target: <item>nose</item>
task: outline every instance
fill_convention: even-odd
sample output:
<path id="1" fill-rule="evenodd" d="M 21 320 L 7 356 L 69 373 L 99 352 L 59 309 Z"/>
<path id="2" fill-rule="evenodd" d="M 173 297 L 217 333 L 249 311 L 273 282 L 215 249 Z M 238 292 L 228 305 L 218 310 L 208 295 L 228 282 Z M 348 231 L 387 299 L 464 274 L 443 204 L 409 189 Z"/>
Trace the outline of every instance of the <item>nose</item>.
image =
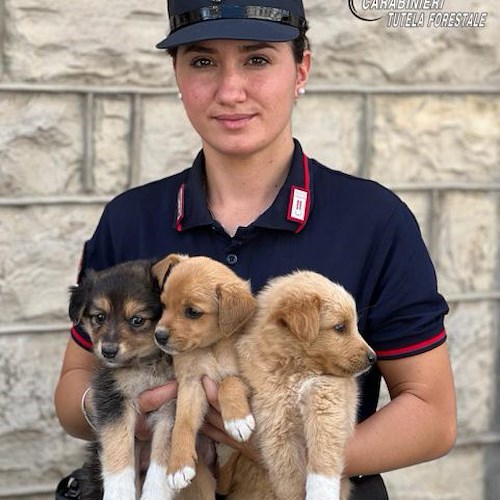
<path id="1" fill-rule="evenodd" d="M 104 343 L 101 348 L 101 352 L 104 357 L 108 359 L 112 359 L 117 355 L 119 348 L 118 344 L 114 343 Z"/>
<path id="2" fill-rule="evenodd" d="M 374 365 L 376 362 L 377 361 L 377 357 L 374 351 L 370 350 L 367 354 L 367 358 L 370 365 Z"/>
<path id="3" fill-rule="evenodd" d="M 164 346 L 168 343 L 169 335 L 169 331 L 164 328 L 158 328 L 155 332 L 155 339 L 158 345 L 160 346 Z"/>
<path id="4" fill-rule="evenodd" d="M 237 68 L 225 68 L 220 74 L 217 87 L 216 100 L 221 104 L 232 104 L 245 101 L 246 97 L 246 92 L 244 87 L 245 83 L 244 77 L 239 73 Z"/>

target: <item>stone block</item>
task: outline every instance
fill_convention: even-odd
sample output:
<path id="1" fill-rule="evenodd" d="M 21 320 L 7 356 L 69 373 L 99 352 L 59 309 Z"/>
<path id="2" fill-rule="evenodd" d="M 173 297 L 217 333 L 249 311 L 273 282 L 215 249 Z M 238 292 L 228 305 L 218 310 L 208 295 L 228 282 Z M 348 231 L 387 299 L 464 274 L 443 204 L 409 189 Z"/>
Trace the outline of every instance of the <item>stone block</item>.
<path id="1" fill-rule="evenodd" d="M 72 95 L 33 94 L 23 93 L 0 93 L 0 177 L 0 195 L 9 196 L 68 194 L 77 192 L 80 188 L 80 173 L 83 152 L 81 116 L 81 102 L 78 96 Z"/>
<path id="2" fill-rule="evenodd" d="M 94 150 L 93 175 L 94 187 L 93 192 L 97 194 L 116 194 L 125 190 L 129 184 L 130 168 L 131 127 L 130 123 L 131 115 L 131 97 L 117 95 L 113 97 L 96 96 L 94 104 L 94 121 L 95 125 L 93 142 Z"/>
<path id="3" fill-rule="evenodd" d="M 387 28 L 387 17 L 378 21 L 368 22 L 357 19 L 349 10 L 349 2 L 342 0 L 325 1 L 321 0 L 311 0 L 305 4 L 311 28 L 309 34 L 314 54 L 312 78 L 314 84 L 360 85 L 375 86 L 387 85 L 452 84 L 497 85 L 500 81 L 500 49 L 497 42 L 500 28 L 500 14 L 487 0 L 457 0 L 446 2 L 443 11 L 488 11 L 486 28 Z M 353 0 L 359 14 L 363 5 L 360 0 Z M 369 13 L 368 17 L 375 18 L 375 13 Z"/>
<path id="4" fill-rule="evenodd" d="M 384 474 L 385 479 L 391 500 L 485 500 L 483 484 L 483 462 L 484 452 L 478 447 L 456 448 L 447 456 L 431 462 Z"/>
<path id="5" fill-rule="evenodd" d="M 38 485 L 56 485 L 60 478 L 81 464 L 83 459 L 81 442 L 67 436 L 57 420 L 53 403 L 53 394 L 61 366 L 64 349 L 68 339 L 68 333 L 28 335 L 0 336 L 0 398 L 2 402 L 0 418 L 0 494 L 5 490 L 31 486 L 34 490 Z"/>
<path id="6" fill-rule="evenodd" d="M 354 96 L 338 96 L 330 94 L 312 93 L 301 97 L 297 102 L 293 116 L 293 128 L 294 136 L 298 138 L 301 143 L 306 154 L 331 168 L 352 174 L 358 174 L 360 170 L 360 161 L 361 139 L 359 126 L 362 119 L 362 98 Z"/>
<path id="7" fill-rule="evenodd" d="M 373 151 L 371 175 L 385 182 L 485 182 L 500 181 L 500 150 L 497 146 L 500 133 L 500 98 L 492 96 L 423 96 L 376 97 L 375 102 L 375 116 L 373 132 Z"/>
<path id="8" fill-rule="evenodd" d="M 27 322 L 38 323 L 60 321 L 69 321 L 67 314 L 68 298 L 68 287 L 76 282 L 77 271 L 84 242 L 91 237 L 102 210 L 102 206 L 96 205 L 62 206 L 32 206 L 24 208 L 0 207 L 0 254 L 2 258 L 0 262 L 0 309 L 2 313 L 1 323 L 6 325 Z"/>
<path id="9" fill-rule="evenodd" d="M 498 229 L 500 224 L 498 210 L 498 197 L 495 193 L 488 195 L 481 193 L 452 192 L 443 196 L 441 206 L 441 211 L 438 222 L 439 232 L 436 263 L 439 271 L 441 285 L 447 293 L 455 293 L 467 291 L 484 291 L 493 290 L 498 283 L 497 276 L 498 254 L 499 250 Z"/>
<path id="10" fill-rule="evenodd" d="M 155 44 L 161 40 L 167 30 L 166 3 L 162 0 L 117 0 L 110 2 L 91 0 L 84 2 L 70 2 L 63 0 L 6 0 L 6 25 L 5 42 L 6 70 L 10 79 L 15 81 L 99 83 L 108 84 L 161 85 L 173 84 L 166 68 L 170 64 L 163 52 L 155 49 Z"/>
<path id="11" fill-rule="evenodd" d="M 494 392 L 494 381 L 495 357 L 497 311 L 494 303 L 482 302 L 472 302 L 452 305 L 445 323 L 448 335 L 448 344 L 455 381 L 457 400 L 458 438 L 468 438 L 488 432 L 494 406 L 491 396 Z"/>
<path id="12" fill-rule="evenodd" d="M 191 166 L 193 159 L 201 147 L 200 139 L 190 124 L 185 112 L 181 101 L 173 95 L 144 98 L 143 104 L 143 140 L 141 144 L 141 163 L 142 167 L 140 183 L 156 180 L 180 171 Z"/>

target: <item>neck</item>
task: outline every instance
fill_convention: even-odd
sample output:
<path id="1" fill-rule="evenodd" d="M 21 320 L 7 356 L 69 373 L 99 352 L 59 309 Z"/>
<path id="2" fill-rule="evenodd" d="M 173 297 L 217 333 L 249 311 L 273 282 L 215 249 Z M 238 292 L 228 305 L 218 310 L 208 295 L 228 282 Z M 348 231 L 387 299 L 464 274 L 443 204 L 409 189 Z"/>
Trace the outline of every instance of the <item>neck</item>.
<path id="1" fill-rule="evenodd" d="M 235 233 L 238 227 L 246 227 L 251 223 L 272 204 L 286 179 L 293 154 L 294 146 L 292 138 L 288 144 L 277 151 L 268 151 L 257 153 L 251 156 L 234 156 L 222 155 L 208 148 L 204 148 L 207 180 L 207 203 L 214 217 L 232 237 Z"/>

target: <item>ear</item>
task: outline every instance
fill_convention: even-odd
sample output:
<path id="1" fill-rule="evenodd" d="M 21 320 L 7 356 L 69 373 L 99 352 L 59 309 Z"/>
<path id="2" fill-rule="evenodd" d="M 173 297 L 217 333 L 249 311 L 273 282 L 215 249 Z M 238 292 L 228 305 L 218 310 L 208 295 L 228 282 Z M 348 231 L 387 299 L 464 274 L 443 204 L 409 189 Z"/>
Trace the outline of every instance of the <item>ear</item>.
<path id="1" fill-rule="evenodd" d="M 88 302 L 94 279 L 94 271 L 88 271 L 80 282 L 81 284 L 70 287 L 70 300 L 68 313 L 71 320 L 74 324 L 78 324 L 81 320 Z"/>
<path id="2" fill-rule="evenodd" d="M 239 330 L 252 316 L 256 308 L 256 300 L 251 293 L 243 284 L 237 283 L 231 283 L 229 284 L 221 284 L 217 285 L 216 290 L 219 307 L 219 328 L 225 336 L 229 336 Z"/>
<path id="3" fill-rule="evenodd" d="M 302 62 L 297 64 L 297 72 L 296 77 L 295 94 L 298 98 L 298 92 L 299 88 L 305 89 L 307 84 L 311 67 L 311 52 L 307 48 L 304 52 Z"/>
<path id="4" fill-rule="evenodd" d="M 318 335 L 320 323 L 320 319 L 321 299 L 319 295 L 313 294 L 312 295 L 298 296 L 281 301 L 274 315 L 276 322 L 287 329 L 300 340 L 310 343 L 314 341 Z"/>
<path id="5" fill-rule="evenodd" d="M 177 254 L 170 254 L 152 266 L 152 273 L 158 282 L 162 290 L 166 280 L 169 274 L 173 267 L 183 260 L 187 259 L 188 256 Z"/>

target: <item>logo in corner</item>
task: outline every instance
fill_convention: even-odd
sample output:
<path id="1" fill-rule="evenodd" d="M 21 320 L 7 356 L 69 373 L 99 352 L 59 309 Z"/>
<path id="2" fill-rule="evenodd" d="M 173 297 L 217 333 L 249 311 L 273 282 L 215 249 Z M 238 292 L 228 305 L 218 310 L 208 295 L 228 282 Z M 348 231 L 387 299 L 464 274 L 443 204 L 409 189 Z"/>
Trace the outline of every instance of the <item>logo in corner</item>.
<path id="1" fill-rule="evenodd" d="M 355 4 L 355 0 L 348 0 L 348 5 L 351 12 L 355 17 L 359 19 L 364 21 L 371 22 L 380 20 L 384 16 L 382 16 L 375 18 L 366 18 L 359 14 L 357 9 L 356 8 Z"/>

